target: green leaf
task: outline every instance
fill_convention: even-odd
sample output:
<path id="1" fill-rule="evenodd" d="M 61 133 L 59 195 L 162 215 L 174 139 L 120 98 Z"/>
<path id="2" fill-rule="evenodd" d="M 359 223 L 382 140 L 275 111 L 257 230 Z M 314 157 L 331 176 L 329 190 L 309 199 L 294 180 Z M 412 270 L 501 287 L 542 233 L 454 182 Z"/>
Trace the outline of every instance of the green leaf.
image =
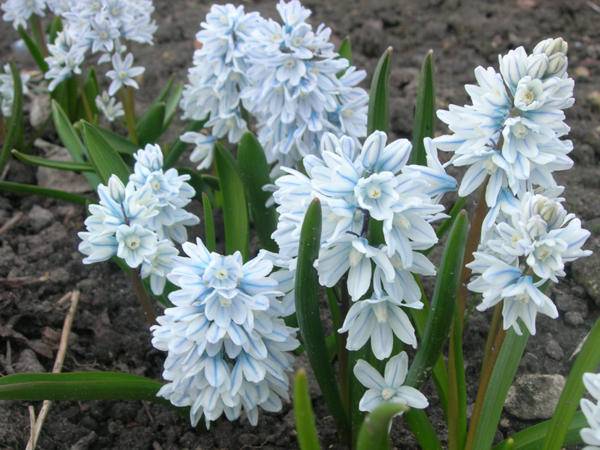
<path id="1" fill-rule="evenodd" d="M 123 155 L 131 156 L 139 150 L 141 147 L 133 143 L 128 139 L 107 129 L 98 126 L 93 124 L 89 124 L 109 145 L 119 153 Z"/>
<path id="2" fill-rule="evenodd" d="M 508 331 L 497 358 L 483 402 L 480 418 L 475 428 L 473 442 L 467 442 L 467 449 L 477 450 L 491 448 L 497 430 L 507 393 L 512 383 L 522 357 L 529 335 L 526 329 L 523 325 L 523 335 L 519 336 L 512 329 Z"/>
<path id="3" fill-rule="evenodd" d="M 52 115 L 55 128 L 58 135 L 62 143 L 70 154 L 74 162 L 79 163 L 86 163 L 87 159 L 86 150 L 81 141 L 76 131 L 70 122 L 64 111 L 57 101 L 52 100 Z M 101 181 L 100 178 L 94 173 L 86 173 L 83 174 L 94 190 Z"/>
<path id="4" fill-rule="evenodd" d="M 352 51 L 350 37 L 346 36 L 342 41 L 339 48 L 338 52 L 340 57 L 347 59 L 350 64 L 352 61 Z"/>
<path id="5" fill-rule="evenodd" d="M 95 168 L 96 172 L 100 177 L 104 183 L 107 183 L 109 178 L 114 174 L 120 178 L 123 183 L 127 183 L 130 172 L 128 167 L 119 154 L 104 138 L 98 131 L 98 128 L 86 122 L 82 122 L 82 133 L 92 164 Z"/>
<path id="6" fill-rule="evenodd" d="M 207 194 L 203 191 L 202 196 L 204 228 L 205 233 L 204 238 L 204 242 L 208 250 L 212 252 L 216 250 L 216 242 L 214 222 L 213 212 L 211 203 L 209 198 Z"/>
<path id="7" fill-rule="evenodd" d="M 59 170 L 77 172 L 93 172 L 94 168 L 90 164 L 67 161 L 52 160 L 23 153 L 13 148 L 12 153 L 16 158 L 25 163 L 30 165 L 53 168 Z"/>
<path id="8" fill-rule="evenodd" d="M 456 305 L 457 290 L 459 286 L 468 226 L 467 212 L 460 212 L 453 226 L 443 253 L 431 302 L 431 307 L 422 340 L 407 375 L 406 384 L 418 388 L 427 378 L 433 366 L 439 358 L 445 342 L 448 336 Z"/>
<path id="9" fill-rule="evenodd" d="M 266 203 L 270 196 L 270 194 L 262 189 L 264 185 L 272 183 L 269 174 L 269 167 L 262 147 L 254 135 L 247 131 L 242 137 L 238 145 L 238 164 L 240 169 L 240 173 L 245 186 L 250 210 L 251 214 L 262 248 L 270 251 L 277 252 L 278 246 L 271 237 L 277 226 L 277 215 L 274 207 L 267 207 Z"/>
<path id="10" fill-rule="evenodd" d="M 294 379 L 293 398 L 293 405 L 298 443 L 300 450 L 319 450 L 321 447 L 319 443 L 318 435 L 315 422 L 315 418 L 312 407 L 309 392 L 307 376 L 305 370 L 301 368 L 297 371 Z"/>
<path id="11" fill-rule="evenodd" d="M 335 421 L 341 436 L 349 442 L 351 434 L 348 415 L 343 406 L 337 382 L 333 368 L 329 361 L 324 331 L 320 316 L 320 308 L 319 287 L 317 271 L 314 267 L 314 263 L 318 256 L 320 246 L 322 219 L 321 205 L 318 199 L 314 199 L 309 206 L 305 215 L 301 230 L 295 280 L 295 296 L 296 314 L 305 350 L 327 406 Z"/>
<path id="12" fill-rule="evenodd" d="M 165 169 L 173 167 L 178 160 L 189 144 L 183 142 L 178 138 L 172 145 L 168 147 L 164 161 L 164 165 Z M 197 131 L 201 130 L 203 128 L 206 121 L 202 120 L 203 121 L 193 121 L 189 123 L 184 132 Z"/>
<path id="13" fill-rule="evenodd" d="M 49 44 L 53 44 L 59 32 L 62 31 L 63 27 L 61 19 L 59 16 L 54 16 L 49 26 L 48 37 L 48 42 Z"/>
<path id="14" fill-rule="evenodd" d="M 464 209 L 466 202 L 467 197 L 458 197 L 450 210 L 449 215 L 450 217 L 446 218 L 441 224 L 436 233 L 438 238 L 442 238 L 450 228 L 454 222 L 459 212 Z M 428 253 L 429 251 L 425 252 Z"/>
<path id="15" fill-rule="evenodd" d="M 392 49 L 390 46 L 380 58 L 376 67 L 371 83 L 369 95 L 368 118 L 368 135 L 377 130 L 387 132 L 389 127 L 389 80 L 391 64 L 391 57 Z"/>
<path id="16" fill-rule="evenodd" d="M 6 133 L 4 140 L 3 146 L 0 153 L 0 174 L 2 174 L 10 156 L 10 151 L 17 146 L 22 135 L 23 123 L 23 109 L 22 82 L 20 74 L 14 63 L 10 62 L 10 68 L 13 81 L 13 101 L 10 118 L 7 124 Z"/>
<path id="17" fill-rule="evenodd" d="M 513 442 L 509 444 L 508 439 L 493 447 L 493 450 L 539 450 L 543 444 L 543 442 L 552 430 L 552 420 L 546 420 L 520 431 L 509 437 Z M 562 447 L 580 444 L 583 443 L 580 434 L 580 429 L 588 426 L 585 416 L 578 410 L 568 425 L 566 434 Z"/>
<path id="18" fill-rule="evenodd" d="M 96 97 L 100 94 L 99 87 L 95 70 L 92 66 L 88 71 L 85 81 L 83 85 L 83 93 L 85 97 L 86 101 L 92 115 L 97 116 L 99 112 L 96 103 Z"/>
<path id="19" fill-rule="evenodd" d="M 88 198 L 75 194 L 63 191 L 40 187 L 36 185 L 32 185 L 5 181 L 0 181 L 0 191 L 4 191 L 19 194 L 36 195 L 44 197 L 57 199 L 77 204 L 86 205 Z"/>
<path id="20" fill-rule="evenodd" d="M 422 65 L 418 86 L 413 127 L 411 163 L 425 166 L 427 163 L 425 147 L 422 140 L 427 137 L 433 138 L 435 122 L 435 97 L 434 76 L 433 53 L 431 49 L 427 54 Z"/>
<path id="21" fill-rule="evenodd" d="M 8 375 L 0 378 L 0 399 L 5 400 L 37 401 L 46 400 L 65 400 L 70 401 L 93 400 L 146 400 L 164 403 L 164 399 L 155 396 L 162 385 L 155 380 L 131 374 L 115 372 L 74 372 L 72 373 L 28 373 Z"/>
<path id="22" fill-rule="evenodd" d="M 183 90 L 183 86 L 180 82 L 173 85 L 169 91 L 167 97 L 165 100 L 165 113 L 163 125 L 163 132 L 167 129 L 175 116 L 178 110 L 179 105 Z"/>
<path id="23" fill-rule="evenodd" d="M 587 337 L 572 367 L 551 421 L 543 448 L 545 450 L 558 450 L 564 447 L 563 442 L 567 433 L 570 422 L 571 423 L 585 389 L 583 382 L 583 374 L 587 372 L 596 372 L 600 363 L 600 319 L 598 319 Z"/>
<path id="24" fill-rule="evenodd" d="M 358 450 L 386 450 L 390 449 L 390 442 L 389 431 L 391 422 L 394 416 L 408 410 L 406 405 L 395 403 L 383 403 L 378 406 L 371 412 L 365 418 L 359 432 L 356 448 Z"/>
<path id="25" fill-rule="evenodd" d="M 29 35 L 25 29 L 21 26 L 18 27 L 18 32 L 21 38 L 24 42 L 37 66 L 43 73 L 47 72 L 49 68 L 38 45 Z"/>
<path id="26" fill-rule="evenodd" d="M 217 171 L 219 178 L 221 190 L 223 197 L 223 216 L 225 231 L 225 248 L 227 254 L 231 254 L 236 251 L 240 251 L 245 261 L 249 258 L 249 231 L 248 214 L 243 183 L 240 177 L 237 165 L 230 152 L 217 142 L 215 149 L 215 158 Z"/>
<path id="27" fill-rule="evenodd" d="M 141 116 L 136 125 L 136 130 L 140 146 L 150 143 L 156 143 L 158 139 L 162 134 L 164 130 L 163 125 L 164 124 L 166 107 L 164 102 L 160 102 L 150 107 L 142 116 Z"/>
<path id="28" fill-rule="evenodd" d="M 456 308 L 450 338 L 448 358 L 448 411 L 447 415 L 448 421 L 448 446 L 450 450 L 462 450 L 465 444 L 467 432 L 467 402 L 466 385 L 463 352 L 463 326 L 462 319 L 459 308 Z"/>
<path id="29" fill-rule="evenodd" d="M 421 448 L 429 450 L 442 450 L 442 446 L 437 435 L 437 432 L 429 420 L 424 410 L 411 409 L 405 414 L 404 418 L 408 426 L 412 432 Z"/>

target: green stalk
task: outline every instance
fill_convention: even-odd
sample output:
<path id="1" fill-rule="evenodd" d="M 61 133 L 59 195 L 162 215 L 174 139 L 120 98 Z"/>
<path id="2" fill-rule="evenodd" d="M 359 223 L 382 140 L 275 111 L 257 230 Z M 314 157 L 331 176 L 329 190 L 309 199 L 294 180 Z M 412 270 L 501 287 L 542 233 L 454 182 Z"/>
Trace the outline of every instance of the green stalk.
<path id="1" fill-rule="evenodd" d="M 156 321 L 156 314 L 151 300 L 146 290 L 143 285 L 141 278 L 139 269 L 135 269 L 130 271 L 130 277 L 133 288 L 137 298 L 141 305 L 144 312 L 145 318 L 149 326 L 154 325 Z"/>
<path id="2" fill-rule="evenodd" d="M 134 91 L 130 86 L 126 86 L 121 89 L 121 95 L 124 108 L 125 118 L 126 125 L 128 130 L 129 138 L 136 146 L 139 142 L 136 127 L 135 102 Z"/>
<path id="3" fill-rule="evenodd" d="M 46 41 L 45 31 L 44 31 L 42 22 L 40 16 L 33 14 L 29 19 L 33 34 L 36 41 L 44 57 L 48 57 L 48 49 Z"/>

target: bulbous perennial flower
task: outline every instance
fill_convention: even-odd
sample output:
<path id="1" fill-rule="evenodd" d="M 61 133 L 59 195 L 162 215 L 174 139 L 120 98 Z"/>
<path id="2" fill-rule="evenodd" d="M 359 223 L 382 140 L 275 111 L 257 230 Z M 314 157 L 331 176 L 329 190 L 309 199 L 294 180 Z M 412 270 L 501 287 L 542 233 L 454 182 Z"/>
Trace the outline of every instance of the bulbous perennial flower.
<path id="1" fill-rule="evenodd" d="M 463 106 L 450 105 L 449 110 L 438 110 L 438 117 L 449 126 L 452 133 L 435 139 L 435 143 L 440 149 L 453 152 L 452 163 L 456 166 L 469 166 L 459 188 L 459 196 L 467 196 L 488 179 L 486 190 L 486 201 L 489 207 L 494 206 L 502 189 L 507 188 L 517 197 L 537 186 L 553 189 L 556 185 L 552 175 L 555 171 L 569 169 L 573 163 L 567 155 L 573 148 L 571 141 L 564 139 L 570 128 L 564 123 L 565 115 L 563 110 L 573 105 L 573 80 L 567 76 L 567 44 L 560 38 L 541 41 L 529 56 L 522 46 L 499 57 L 500 74 L 493 68 L 476 67 L 475 71 L 476 85 L 466 85 L 465 89 L 471 98 L 472 104 Z"/>
<path id="2" fill-rule="evenodd" d="M 193 426 L 204 416 L 207 427 L 224 413 L 229 420 L 236 420 L 243 414 L 253 426 L 257 424 L 259 408 L 273 412 L 281 410 L 283 400 L 288 400 L 288 374 L 292 369 L 293 359 L 290 352 L 298 346 L 294 329 L 286 326 L 282 319 L 281 294 L 277 281 L 270 276 L 274 266 L 263 253 L 243 264 L 241 253 L 225 256 L 209 252 L 199 238 L 195 244 L 185 243 L 182 248 L 187 256 L 179 258 L 168 279 L 180 288 L 168 296 L 175 307 L 167 308 L 153 328 L 153 346 L 168 353 L 164 368 L 163 377 L 170 382 L 157 393 L 177 406 L 190 406 L 190 419 Z"/>
<path id="3" fill-rule="evenodd" d="M 580 400 L 580 406 L 589 426 L 581 429 L 580 433 L 583 441 L 587 445 L 584 450 L 600 450 L 600 374 L 586 373 L 583 376 L 583 381 L 587 390 L 594 400 L 584 399 Z"/>
<path id="4" fill-rule="evenodd" d="M 542 286 L 550 281 L 558 282 L 558 278 L 565 275 L 564 264 L 589 255 L 591 251 L 581 249 L 590 234 L 587 230 L 582 229 L 580 220 L 567 213 L 561 204 L 561 199 L 550 198 L 543 195 L 527 192 L 511 206 L 507 203 L 505 213 L 499 217 L 474 255 L 475 259 L 468 266 L 476 275 L 467 287 L 471 290 L 483 294 L 482 303 L 476 307 L 480 310 L 488 309 L 503 300 L 503 325 L 505 330 L 511 327 L 520 335 L 521 329 L 516 319 L 521 319 L 531 334 L 536 334 L 535 320 L 538 312 L 553 318 L 558 317 L 558 312 L 552 300 L 542 292 Z"/>
<path id="5" fill-rule="evenodd" d="M 442 217 L 443 206 L 438 203 L 441 193 L 455 189 L 457 182 L 446 174 L 435 153 L 430 152 L 430 165 L 426 167 L 406 165 L 412 145 L 404 138 L 388 144 L 386 133 L 378 131 L 368 137 L 360 149 L 351 136 L 339 138 L 328 132 L 322 138 L 320 151 L 322 156 L 308 155 L 303 160 L 307 175 L 290 168 L 281 168 L 286 174 L 276 180 L 277 189 L 273 194 L 279 214 L 278 226 L 272 236 L 279 246 L 277 263 L 290 273 L 295 270 L 300 228 L 308 205 L 313 198 L 320 198 L 323 210 L 323 221 L 320 252 L 316 264 L 321 286 L 334 287 L 345 275 L 348 292 L 354 302 L 340 331 L 349 333 L 347 348 L 355 351 L 370 340 L 375 355 L 382 360 L 391 354 L 394 335 L 406 343 L 416 347 L 415 331 L 401 307 L 422 308 L 421 293 L 411 273 L 430 275 L 435 273 L 434 267 L 419 250 L 427 249 L 437 242 L 437 237 L 430 223 Z M 375 247 L 365 238 L 369 219 L 377 219 L 382 222 L 384 243 Z M 373 286 L 373 298 L 361 299 Z"/>

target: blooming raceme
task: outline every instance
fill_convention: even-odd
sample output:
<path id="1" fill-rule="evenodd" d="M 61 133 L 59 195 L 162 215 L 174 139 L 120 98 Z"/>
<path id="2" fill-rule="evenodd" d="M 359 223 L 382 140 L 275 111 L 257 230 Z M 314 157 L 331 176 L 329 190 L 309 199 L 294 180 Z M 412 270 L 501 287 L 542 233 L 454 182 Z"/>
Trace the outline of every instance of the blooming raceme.
<path id="1" fill-rule="evenodd" d="M 466 85 L 465 89 L 471 98 L 472 104 L 463 107 L 451 105 L 448 110 L 438 110 L 438 117 L 449 126 L 452 133 L 435 139 L 435 143 L 440 149 L 453 152 L 452 163 L 456 166 L 469 166 L 459 188 L 459 195 L 467 196 L 488 179 L 486 190 L 486 202 L 489 207 L 494 207 L 502 189 L 506 188 L 517 197 L 537 186 L 553 189 L 556 185 L 552 175 L 554 171 L 569 169 L 573 162 L 567 155 L 572 149 L 572 143 L 564 138 L 570 128 L 564 123 L 565 115 L 563 110 L 573 105 L 573 80 L 567 76 L 567 44 L 560 38 L 541 41 L 529 55 L 520 47 L 499 58 L 500 74 L 493 68 L 476 67 L 475 71 L 476 85 Z"/>
<path id="2" fill-rule="evenodd" d="M 354 302 L 339 332 L 349 332 L 347 344 L 348 350 L 357 350 L 370 340 L 374 354 L 381 360 L 391 355 L 394 334 L 405 343 L 417 347 L 414 330 L 402 307 L 422 308 L 420 289 L 411 274 L 433 275 L 436 269 L 419 250 L 427 249 L 438 241 L 430 222 L 443 217 L 443 206 L 438 203 L 440 194 L 455 189 L 456 183 L 453 178 L 447 175 L 434 152 L 430 152 L 430 164 L 426 167 L 406 165 L 412 145 L 404 138 L 387 144 L 386 133 L 377 131 L 368 137 L 360 149 L 352 137 L 346 136 L 339 138 L 331 133 L 325 133 L 321 142 L 320 152 L 322 156 L 308 155 L 302 160 L 307 176 L 291 168 L 281 168 L 286 174 L 276 180 L 277 189 L 273 195 L 280 216 L 273 237 L 280 249 L 275 263 L 291 273 L 295 270 L 300 230 L 306 209 L 313 198 L 320 198 L 323 211 L 323 221 L 320 253 L 316 262 L 321 286 L 333 287 L 345 277 L 348 292 Z M 370 218 L 382 221 L 384 242 L 379 245 L 370 244 L 365 235 Z M 362 299 L 371 286 L 373 294 L 367 299 Z"/>
<path id="3" fill-rule="evenodd" d="M 89 1 L 65 0 L 65 4 L 59 13 L 63 22 L 63 29 L 58 35 L 54 43 L 48 46 L 50 55 L 46 60 L 50 68 L 45 76 L 50 80 L 49 90 L 53 90 L 59 83 L 73 75 L 81 73 L 81 67 L 87 53 L 100 54 L 99 63 L 111 62 L 112 69 L 106 75 L 112 80 L 108 93 L 111 97 L 123 86 L 137 87 L 137 83 L 133 78 L 141 74 L 145 68 L 133 66 L 133 55 L 126 52 L 125 41 L 152 44 L 153 35 L 156 30 L 156 25 L 151 17 L 154 7 L 151 0 L 105 0 Z"/>
<path id="4" fill-rule="evenodd" d="M 474 261 L 467 266 L 476 274 L 467 287 L 472 291 L 483 294 L 483 302 L 477 307 L 480 311 L 487 309 L 502 301 L 504 329 L 512 327 L 519 335 L 522 331 L 516 319 L 521 319 L 531 334 L 535 334 L 535 320 L 538 312 L 553 318 L 558 317 L 558 312 L 553 302 L 542 291 L 542 286 L 551 281 L 558 282 L 558 277 L 565 277 L 564 264 L 588 255 L 592 252 L 581 248 L 591 233 L 581 228 L 581 221 L 572 214 L 567 213 L 561 203 L 562 199 L 549 198 L 543 195 L 527 192 L 519 199 L 514 199 L 512 203 L 505 203 L 504 212 L 498 217 L 474 256 Z"/>
<path id="5" fill-rule="evenodd" d="M 595 400 L 583 399 L 580 402 L 580 406 L 589 426 L 581 429 L 580 433 L 583 441 L 587 445 L 584 450 L 600 450 L 600 374 L 586 373 L 583 376 L 583 381 L 586 388 L 589 393 Z"/>
<path id="6" fill-rule="evenodd" d="M 251 424 L 257 425 L 259 408 L 272 412 L 280 411 L 283 400 L 288 398 L 288 374 L 292 369 L 293 358 L 290 352 L 298 346 L 294 329 L 286 326 L 282 319 L 283 309 L 279 298 L 283 295 L 276 279 L 270 276 L 274 266 L 263 253 L 243 264 L 241 253 L 225 256 L 208 251 L 201 240 L 197 239 L 196 244 L 183 243 L 183 250 L 187 256 L 178 258 L 168 278 L 180 289 L 169 294 L 169 299 L 176 306 L 166 309 L 153 328 L 153 346 L 168 353 L 164 368 L 163 377 L 170 382 L 162 387 L 158 394 L 177 406 L 190 406 L 190 419 L 193 426 L 204 416 L 207 427 L 224 413 L 229 420 L 236 420 L 243 414 Z"/>
<path id="7" fill-rule="evenodd" d="M 0 72 L 0 113 L 5 117 L 10 117 L 12 113 L 14 94 L 14 86 L 12 74 L 9 64 L 4 64 L 4 72 Z M 30 77 L 27 73 L 20 73 L 23 95 L 28 94 L 28 84 Z"/>
<path id="8" fill-rule="evenodd" d="M 414 388 L 409 386 L 403 386 L 408 370 L 408 355 L 404 351 L 389 359 L 386 364 L 383 376 L 366 361 L 359 359 L 354 367 L 353 371 L 355 376 L 362 385 L 367 389 L 359 403 L 359 410 L 369 412 L 373 410 L 379 405 L 386 402 L 397 403 L 411 408 L 420 409 L 425 409 L 428 405 L 428 400 L 421 392 Z"/>
<path id="9" fill-rule="evenodd" d="M 190 201 L 195 192 L 188 183 L 189 175 L 179 175 L 175 169 L 170 169 L 165 172 L 162 168 L 162 153 L 158 145 L 149 145 L 135 154 L 136 161 L 134 173 L 130 175 L 129 182 L 125 186 L 116 175 L 111 176 L 107 185 L 98 185 L 99 204 L 89 205 L 90 216 L 85 220 L 86 231 L 78 233 L 81 240 L 79 250 L 87 256 L 82 262 L 89 264 L 108 260 L 114 256 L 121 257 L 130 268 L 140 268 L 142 277 L 149 277 L 152 291 L 158 295 L 162 294 L 166 281 L 166 277 L 172 267 L 178 253 L 172 241 L 183 242 L 188 239 L 185 227 L 198 223 L 199 219 L 183 209 Z"/>
<path id="10" fill-rule="evenodd" d="M 277 8 L 283 23 L 264 19 L 256 13 L 245 13 L 242 6 L 213 5 L 197 37 L 202 46 L 194 55 L 194 65 L 189 72 L 189 81 L 184 90 L 181 105 L 185 117 L 197 120 L 208 119 L 207 126 L 213 130 L 210 136 L 194 132 L 184 133 L 182 141 L 196 144 L 191 159 L 202 169 L 211 165 L 215 140 L 226 136 L 230 142 L 236 143 L 248 126 L 246 111 L 256 119 L 259 139 L 265 150 L 269 162 L 292 166 L 303 156 L 316 153 L 323 133 L 332 132 L 339 136 L 343 134 L 356 138 L 365 137 L 368 96 L 357 84 L 365 77 L 365 71 L 358 71 L 336 53 L 330 39 L 331 30 L 322 25 L 315 30 L 306 21 L 311 13 L 296 0 L 288 2 L 281 0 Z"/>

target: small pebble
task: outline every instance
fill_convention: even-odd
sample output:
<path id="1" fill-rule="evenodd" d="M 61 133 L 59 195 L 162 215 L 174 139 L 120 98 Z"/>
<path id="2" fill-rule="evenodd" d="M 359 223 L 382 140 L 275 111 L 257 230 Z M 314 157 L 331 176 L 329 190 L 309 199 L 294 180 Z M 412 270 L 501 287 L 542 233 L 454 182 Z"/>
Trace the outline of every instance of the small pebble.
<path id="1" fill-rule="evenodd" d="M 545 349 L 546 354 L 552 358 L 556 360 L 562 360 L 564 357 L 564 352 L 560 345 L 556 340 L 552 339 L 550 339 L 547 343 Z"/>
<path id="2" fill-rule="evenodd" d="M 565 314 L 565 319 L 566 323 L 570 325 L 575 327 L 583 324 L 584 322 L 584 318 L 581 313 L 580 313 L 576 311 L 570 311 Z"/>

